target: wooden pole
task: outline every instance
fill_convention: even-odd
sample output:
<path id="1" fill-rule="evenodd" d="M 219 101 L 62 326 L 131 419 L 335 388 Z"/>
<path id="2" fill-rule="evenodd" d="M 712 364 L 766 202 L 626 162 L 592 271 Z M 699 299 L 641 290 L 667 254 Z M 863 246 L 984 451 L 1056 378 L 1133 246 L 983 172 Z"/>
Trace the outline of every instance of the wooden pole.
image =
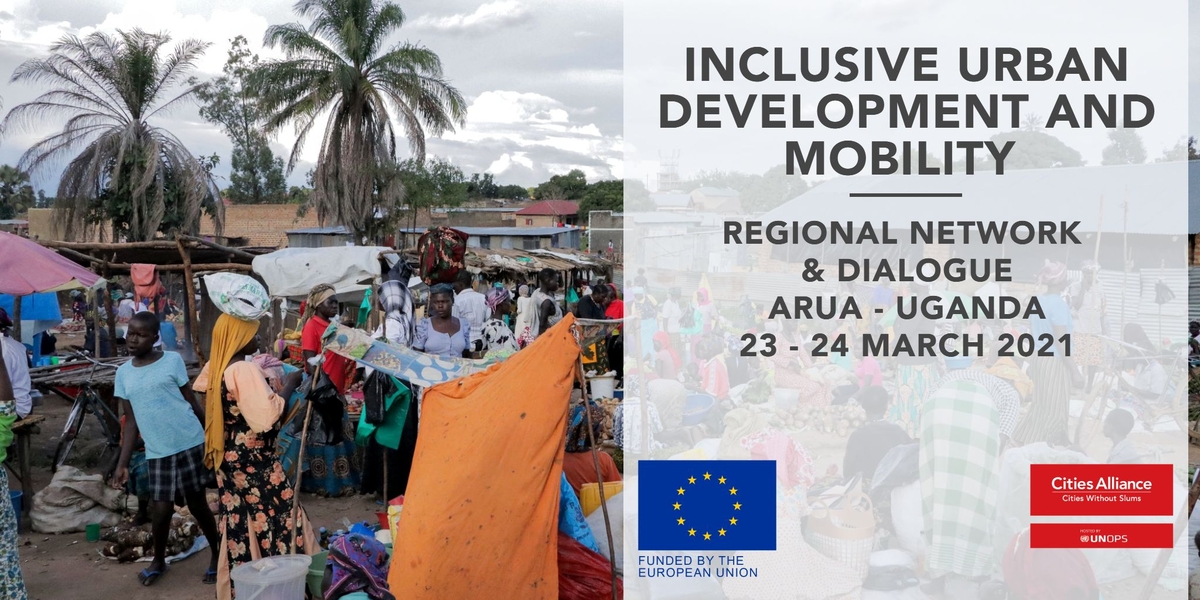
<path id="1" fill-rule="evenodd" d="M 382 494 L 386 512 L 386 507 L 390 501 L 389 490 L 389 466 L 388 461 L 389 449 L 385 447 L 381 446 L 382 456 Z M 385 312 L 380 309 L 381 326 L 384 339 L 387 340 L 387 317 Z M 382 292 L 381 285 L 378 278 L 375 283 L 380 292 L 375 304 L 382 306 Z"/>
<path id="2" fill-rule="evenodd" d="M 103 292 L 103 296 L 102 300 L 105 306 L 107 325 L 110 337 L 110 346 L 115 356 L 116 332 L 116 312 L 112 302 L 112 298 L 106 286 Z M 111 283 L 111 270 L 108 262 L 102 262 L 102 272 L 106 281 Z M 103 356 L 99 352 L 99 344 L 97 341 L 97 357 Z M 97 340 L 99 339 L 98 329 L 96 330 Z M 99 307 L 99 300 L 95 306 Z"/>
<path id="3" fill-rule="evenodd" d="M 288 554 L 296 554 L 296 533 L 298 521 L 298 507 L 300 489 L 303 473 L 303 463 L 308 430 L 312 412 L 312 402 L 306 398 L 305 401 L 307 403 L 305 419 L 300 440 L 300 448 L 296 467 L 297 473 L 293 491 L 293 499 L 291 511 L 291 527 L 289 551 Z"/>
<path id="4" fill-rule="evenodd" d="M 583 401 L 583 409 L 586 421 L 587 435 L 594 466 L 597 475 L 600 503 L 605 523 L 610 562 L 612 593 L 613 600 L 617 600 L 618 596 L 617 589 L 617 576 L 615 560 L 615 551 L 610 516 L 607 507 L 607 501 L 605 489 L 605 483 L 598 457 L 598 452 L 593 433 L 593 423 L 588 399 L 585 397 Z M 577 364 L 580 381 L 583 382 L 583 374 L 582 357 Z M 647 424 L 643 422 L 643 428 L 648 429 Z M 642 399 L 643 403 L 649 400 Z"/>
<path id="5" fill-rule="evenodd" d="M 93 309 L 94 333 L 93 340 L 94 344 L 92 348 L 95 358 L 105 358 L 101 351 L 102 346 L 100 340 L 101 323 L 100 316 L 101 299 L 99 296 L 100 293 L 107 295 L 107 288 L 104 288 L 102 292 L 94 289 L 90 290 Z M 110 344 L 115 343 L 115 337 L 110 337 Z"/>
<path id="6" fill-rule="evenodd" d="M 251 260 L 255 259 L 255 255 L 240 249 L 220 245 L 213 242 L 190 236 L 180 236 L 181 239 L 197 244 L 205 246 L 216 250 L 221 251 L 240 258 Z"/>
<path id="7" fill-rule="evenodd" d="M 200 363 L 205 362 L 200 342 L 200 334 L 197 319 L 198 312 L 196 308 L 195 289 L 190 253 L 181 240 L 176 240 L 177 247 L 183 261 L 183 267 L 187 297 L 186 301 L 189 321 L 193 325 L 190 327 L 194 353 Z"/>
<path id="8" fill-rule="evenodd" d="M 13 338 L 17 341 L 23 343 L 22 334 L 22 304 L 23 296 L 14 295 L 13 312 L 11 319 L 13 322 Z"/>

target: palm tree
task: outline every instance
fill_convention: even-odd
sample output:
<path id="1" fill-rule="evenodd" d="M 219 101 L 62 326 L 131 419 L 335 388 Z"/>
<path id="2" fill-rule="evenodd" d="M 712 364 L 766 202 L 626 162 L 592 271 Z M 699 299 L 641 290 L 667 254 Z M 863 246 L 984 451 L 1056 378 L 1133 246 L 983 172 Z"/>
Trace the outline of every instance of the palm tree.
<path id="1" fill-rule="evenodd" d="M 385 49 L 385 40 L 405 23 L 405 15 L 396 4 L 371 0 L 301 0 L 293 7 L 299 16 L 313 19 L 307 27 L 297 23 L 273 26 L 267 29 L 264 44 L 284 50 L 285 58 L 265 63 L 255 74 L 253 86 L 268 117 L 265 126 L 269 133 L 291 123 L 298 134 L 287 166 L 290 173 L 310 132 L 323 114 L 328 113 L 321 148 L 313 179 L 313 204 L 321 222 L 335 221 L 354 230 L 357 239 L 372 235 L 379 214 L 396 214 L 400 194 L 379 194 L 396 162 L 396 134 L 392 120 L 397 118 L 414 157 L 424 161 L 427 135 L 439 135 L 465 122 L 465 103 L 461 94 L 444 79 L 440 58 L 425 47 L 402 42 Z"/>
<path id="2" fill-rule="evenodd" d="M 77 235 L 93 225 L 112 220 L 114 237 L 121 232 L 130 240 L 150 240 L 164 225 L 190 232 L 197 231 L 202 208 L 210 212 L 220 228 L 222 212 L 218 191 L 208 172 L 172 133 L 149 123 L 152 118 L 193 97 L 195 86 L 189 86 L 167 100 L 174 86 L 182 82 L 209 44 L 195 40 L 185 40 L 163 55 L 170 37 L 137 29 L 112 35 L 96 32 L 83 38 L 68 35 L 52 46 L 49 57 L 25 61 L 15 71 L 10 81 L 47 84 L 51 89 L 34 100 L 14 107 L 0 125 L 2 131 L 44 122 L 46 118 L 65 118 L 63 129 L 29 148 L 18 162 L 19 170 L 34 173 L 74 154 L 61 175 L 56 199 L 66 236 Z"/>

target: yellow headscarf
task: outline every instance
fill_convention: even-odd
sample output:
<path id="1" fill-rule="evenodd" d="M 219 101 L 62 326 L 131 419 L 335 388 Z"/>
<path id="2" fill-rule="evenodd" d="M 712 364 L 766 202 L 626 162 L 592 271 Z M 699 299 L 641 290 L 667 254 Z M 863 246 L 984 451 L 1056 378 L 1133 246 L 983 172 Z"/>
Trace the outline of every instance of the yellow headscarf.
<path id="1" fill-rule="evenodd" d="M 1034 383 L 1030 377 L 1024 373 L 1011 358 L 1006 357 L 1002 357 L 995 362 L 991 367 L 986 370 L 987 373 L 1005 380 L 1009 382 L 1023 398 L 1027 398 L 1034 388 Z"/>
<path id="2" fill-rule="evenodd" d="M 336 290 L 331 284 L 318 284 L 312 288 L 305 302 L 305 309 L 298 326 L 302 329 L 309 319 L 315 315 L 317 307 L 331 297 L 336 296 Z"/>
<path id="3" fill-rule="evenodd" d="M 205 452 L 205 465 L 211 469 L 218 469 L 223 461 L 224 447 L 224 429 L 222 403 L 222 384 L 224 371 L 235 357 L 236 353 L 252 341 L 258 330 L 260 324 L 256 321 L 245 321 L 223 314 L 218 318 L 213 331 L 208 367 L 209 381 L 206 395 Z"/>

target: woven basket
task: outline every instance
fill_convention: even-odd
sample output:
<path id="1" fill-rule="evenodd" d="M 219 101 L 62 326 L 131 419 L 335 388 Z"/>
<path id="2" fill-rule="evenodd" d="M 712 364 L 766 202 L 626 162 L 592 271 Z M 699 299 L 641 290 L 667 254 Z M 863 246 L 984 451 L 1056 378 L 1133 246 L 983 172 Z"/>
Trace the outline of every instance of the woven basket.
<path id="1" fill-rule="evenodd" d="M 847 565 L 860 577 L 866 577 L 874 544 L 875 521 L 872 507 L 869 497 L 861 491 L 861 482 L 839 498 L 819 498 L 812 500 L 812 513 L 808 516 L 805 531 L 805 538 L 810 545 L 827 557 Z M 830 508 L 840 498 L 841 502 L 839 508 Z"/>

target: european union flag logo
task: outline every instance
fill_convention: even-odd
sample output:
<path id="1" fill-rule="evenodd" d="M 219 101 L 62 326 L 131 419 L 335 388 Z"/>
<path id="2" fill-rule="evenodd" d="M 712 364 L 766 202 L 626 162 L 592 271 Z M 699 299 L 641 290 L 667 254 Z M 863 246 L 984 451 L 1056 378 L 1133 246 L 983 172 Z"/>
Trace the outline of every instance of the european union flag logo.
<path id="1" fill-rule="evenodd" d="M 705 551 L 752 550 L 776 550 L 776 461 L 756 460 L 728 460 L 690 461 L 640 460 L 638 464 L 639 473 L 638 498 L 638 548 L 644 551 L 668 550 Z"/>

